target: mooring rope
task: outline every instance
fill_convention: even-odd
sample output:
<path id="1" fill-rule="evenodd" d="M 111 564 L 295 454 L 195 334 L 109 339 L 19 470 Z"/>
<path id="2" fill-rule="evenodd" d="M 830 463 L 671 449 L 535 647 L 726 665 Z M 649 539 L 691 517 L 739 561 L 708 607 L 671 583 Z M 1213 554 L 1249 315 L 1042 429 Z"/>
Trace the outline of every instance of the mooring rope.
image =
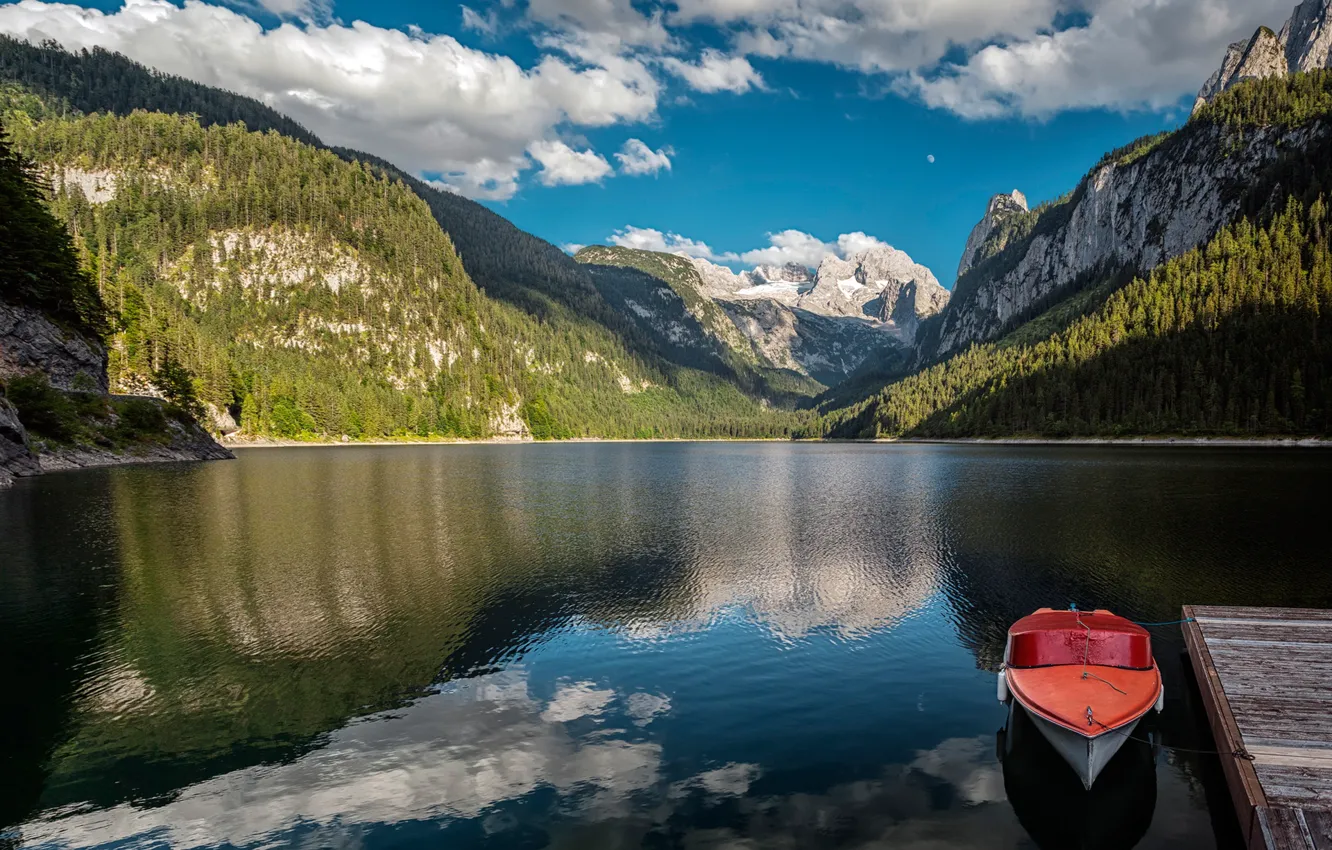
<path id="1" fill-rule="evenodd" d="M 1156 743 L 1148 739 L 1140 738 L 1119 729 L 1112 728 L 1100 721 L 1092 718 L 1093 722 L 1101 727 L 1108 733 L 1120 735 L 1125 738 L 1152 746 L 1158 746 L 1169 751 L 1206 755 L 1229 755 L 1243 760 L 1254 761 L 1255 757 L 1242 746 L 1228 752 L 1212 749 L 1196 749 Z"/>
<path id="2" fill-rule="evenodd" d="M 1086 636 L 1084 650 L 1084 659 L 1081 679 L 1093 679 L 1102 682 L 1123 695 L 1128 695 L 1121 688 L 1088 670 L 1091 628 L 1081 620 L 1081 611 L 1074 606 L 1073 609 L 1077 623 L 1084 628 Z M 1090 721 L 1090 706 L 1088 710 Z"/>
<path id="3" fill-rule="evenodd" d="M 1256 758 L 1242 746 L 1230 752 L 1189 748 L 1158 744 L 1148 739 L 1140 738 L 1116 728 L 1112 728 L 1095 718 L 1091 706 L 1087 707 L 1087 718 L 1090 724 L 1097 724 L 1108 733 L 1120 735 L 1128 739 L 1152 746 L 1158 746 L 1174 752 L 1221 756 L 1226 755 L 1253 762 Z M 1075 603 L 1069 607 L 1075 614 L 1076 621 L 1085 631 L 1084 657 L 1082 679 L 1094 679 L 1108 685 L 1119 693 L 1127 695 L 1127 693 L 1112 683 L 1088 671 L 1091 628 L 1081 620 L 1081 611 Z M 1130 621 L 1139 626 L 1164 626 L 1195 622 L 1195 618 L 1190 617 L 1175 621 L 1155 623 L 1146 623 Z"/>

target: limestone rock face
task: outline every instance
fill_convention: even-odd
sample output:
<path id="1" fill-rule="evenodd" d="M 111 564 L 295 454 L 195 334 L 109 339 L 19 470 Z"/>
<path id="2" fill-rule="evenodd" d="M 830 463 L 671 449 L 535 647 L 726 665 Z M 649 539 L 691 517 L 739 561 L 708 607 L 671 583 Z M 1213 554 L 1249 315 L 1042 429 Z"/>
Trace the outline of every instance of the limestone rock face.
<path id="1" fill-rule="evenodd" d="M 701 280 L 700 293 L 709 298 L 728 297 L 752 285 L 748 277 L 737 273 L 728 268 L 701 258 L 689 258 Z"/>
<path id="2" fill-rule="evenodd" d="M 108 393 L 107 350 L 99 343 L 60 328 L 35 309 L 0 303 L 0 378 L 37 371 L 45 372 L 53 386 L 59 389 Z"/>
<path id="3" fill-rule="evenodd" d="M 497 438 L 511 440 L 528 440 L 532 438 L 527 425 L 520 414 L 520 407 L 517 403 L 507 404 L 502 405 L 499 411 L 491 415 L 489 423 L 490 429 Z"/>
<path id="4" fill-rule="evenodd" d="M 1246 79 L 1264 78 L 1323 69 L 1332 68 L 1332 0 L 1305 0 L 1297 6 L 1279 34 L 1263 26 L 1248 41 L 1238 42 L 1229 46 L 1221 67 L 1202 87 L 1194 106 L 1195 112 L 1218 95 Z"/>
<path id="5" fill-rule="evenodd" d="M 1060 224 L 1041 229 L 1024 243 L 1008 248 L 1020 254 L 993 274 L 980 279 L 969 275 L 944 311 L 938 342 L 917 351 L 917 362 L 925 362 L 962 349 L 970 343 L 994 339 L 1013 322 L 1090 275 L 1129 267 L 1140 274 L 1205 242 L 1239 213 L 1241 189 L 1285 151 L 1305 148 L 1330 129 L 1321 123 L 1293 129 L 1265 128 L 1246 134 L 1241 147 L 1233 151 L 1223 129 L 1213 126 L 1198 129 L 1125 164 L 1110 162 L 1091 172 L 1063 208 L 1047 212 Z"/>
<path id="6" fill-rule="evenodd" d="M 1237 72 L 1249 45 L 1249 41 L 1239 41 L 1229 45 L 1221 66 L 1204 84 L 1200 90 L 1194 108 L 1195 112 L 1217 95 L 1223 92 L 1235 78 Z"/>
<path id="7" fill-rule="evenodd" d="M 751 274 L 756 283 L 760 280 L 772 283 L 792 283 L 801 284 L 811 282 L 811 273 L 809 269 L 797 263 L 788 263 L 780 266 L 772 265 L 761 265 L 755 268 Z"/>
<path id="8" fill-rule="evenodd" d="M 1289 72 L 1285 45 L 1274 31 L 1262 26 L 1249 41 L 1235 43 L 1229 46 L 1221 68 L 1204 84 L 1195 103 L 1195 112 L 1214 97 L 1245 80 L 1284 76 Z"/>
<path id="9" fill-rule="evenodd" d="M 796 307 L 824 316 L 868 318 L 909 328 L 912 333 L 919 320 L 934 314 L 947 301 L 948 295 L 929 269 L 915 262 L 904 252 L 888 246 L 878 246 L 843 259 L 829 256 L 819 265 L 813 289 L 798 299 Z M 899 304 L 908 286 L 911 293 L 910 310 L 899 311 Z M 917 305 L 926 312 L 917 312 Z"/>
<path id="10" fill-rule="evenodd" d="M 718 302 L 741 332 L 750 339 L 756 351 L 768 365 L 798 372 L 830 386 L 840 382 L 869 360 L 880 361 L 893 356 L 901 358 L 907 350 L 900 334 L 869 319 L 821 316 L 771 299 L 761 298 L 736 298 Z"/>
<path id="11" fill-rule="evenodd" d="M 1291 18 L 1282 29 L 1279 39 L 1284 46 L 1288 70 L 1307 71 L 1332 67 L 1332 0 L 1305 0 L 1295 9 Z"/>
<path id="12" fill-rule="evenodd" d="M 1011 193 L 994 195 L 989 202 L 985 216 L 973 229 L 968 238 L 958 269 L 957 276 L 961 277 L 973 266 L 977 254 L 996 227 L 1011 216 L 1029 211 L 1027 199 L 1023 193 L 1015 189 Z"/>
<path id="13" fill-rule="evenodd" d="M 10 486 L 16 477 L 40 474 L 41 470 L 36 456 L 33 451 L 25 429 L 19 419 L 17 411 L 7 399 L 0 397 L 0 489 Z"/>

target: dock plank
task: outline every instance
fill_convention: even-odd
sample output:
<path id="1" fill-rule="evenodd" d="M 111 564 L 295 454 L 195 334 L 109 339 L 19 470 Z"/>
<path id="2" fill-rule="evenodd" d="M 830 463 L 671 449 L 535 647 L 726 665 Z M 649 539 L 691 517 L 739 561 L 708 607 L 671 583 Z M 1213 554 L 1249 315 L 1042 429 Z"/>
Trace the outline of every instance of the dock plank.
<path id="1" fill-rule="evenodd" d="M 1184 606 L 1184 637 L 1212 730 L 1236 812 L 1248 846 L 1257 850 L 1332 850 L 1332 683 L 1332 611 L 1243 607 Z M 1236 751 L 1248 752 L 1252 760 L 1227 755 Z"/>
<path id="2" fill-rule="evenodd" d="M 1319 620 L 1332 622 L 1332 610 L 1318 609 L 1228 606 L 1189 606 L 1194 612 L 1193 616 L 1198 619 L 1243 620 L 1243 619 L 1288 621 L 1295 620 Z"/>
<path id="3" fill-rule="evenodd" d="M 1310 838 L 1316 850 L 1332 850 L 1332 812 L 1315 810 L 1303 812 L 1309 832 Z"/>

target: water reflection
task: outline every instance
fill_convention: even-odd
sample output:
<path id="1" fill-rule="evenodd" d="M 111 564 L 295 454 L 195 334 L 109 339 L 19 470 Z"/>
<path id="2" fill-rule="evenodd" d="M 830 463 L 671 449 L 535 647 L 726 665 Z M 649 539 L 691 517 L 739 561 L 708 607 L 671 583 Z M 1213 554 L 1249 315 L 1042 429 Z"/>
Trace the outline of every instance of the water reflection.
<path id="1" fill-rule="evenodd" d="M 1149 830 L 1156 810 L 1158 748 L 1151 744 L 1130 740 L 1114 757 L 1090 790 L 1085 790 L 1080 780 L 1034 725 L 1025 710 L 1013 706 L 1006 727 L 998 734 L 997 749 L 1003 768 L 1003 783 L 1018 820 L 1042 850 L 1130 850 L 1138 845 Z M 1135 737 L 1147 741 L 1153 738 L 1155 717 L 1148 717 L 1135 729 Z"/>
<path id="2" fill-rule="evenodd" d="M 492 826 L 507 822 L 499 807 L 545 787 L 563 796 L 565 810 L 591 818 L 620 810 L 620 801 L 659 783 L 661 747 L 616 729 L 598 728 L 596 733 L 582 731 L 588 725 L 601 727 L 611 712 L 622 714 L 631 707 L 612 692 L 581 683 L 564 686 L 547 702 L 533 697 L 521 669 L 451 684 L 391 715 L 373 715 L 333 732 L 315 749 L 286 764 L 247 767 L 195 784 L 164 805 L 147 807 L 130 804 L 27 824 L 24 839 L 77 847 L 150 837 L 178 847 L 248 845 L 328 832 L 319 839 L 335 843 L 337 833 L 355 834 L 372 825 L 444 818 L 472 818 L 490 812 Z"/>
<path id="3" fill-rule="evenodd" d="M 1312 581 L 1323 554 L 1306 533 L 1329 462 L 1306 454 L 1012 451 L 932 447 L 656 445 L 409 448 L 248 452 L 239 463 L 80 473 L 31 481 L 0 497 L 0 634 L 25 654 L 7 673 L 24 705 L 6 702 L 0 722 L 30 743 L 6 754 L 3 817 L 27 843 L 78 846 L 152 837 L 174 846 L 431 843 L 522 847 L 715 846 L 1030 846 L 1025 817 L 1015 818 L 994 749 L 993 667 L 1009 622 L 1039 606 L 1075 600 L 1143 619 L 1168 619 L 1181 603 L 1332 604 L 1332 588 Z M 1159 808 L 1139 847 L 1215 844 L 1195 758 L 1162 766 Z M 1187 702 L 1173 632 L 1157 636 L 1169 697 L 1161 735 L 1186 747 L 1205 736 Z"/>

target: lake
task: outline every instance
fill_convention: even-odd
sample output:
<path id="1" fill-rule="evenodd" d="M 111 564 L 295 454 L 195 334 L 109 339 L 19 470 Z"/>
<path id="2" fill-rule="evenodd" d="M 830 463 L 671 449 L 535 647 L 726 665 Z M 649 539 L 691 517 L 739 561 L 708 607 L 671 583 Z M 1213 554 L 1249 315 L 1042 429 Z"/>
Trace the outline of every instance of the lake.
<path id="1" fill-rule="evenodd" d="M 1107 607 L 1138 621 L 1174 621 L 1182 603 L 1332 607 L 1323 508 L 1332 455 L 1321 450 L 698 443 L 253 449 L 234 462 L 80 471 L 22 481 L 0 496 L 0 726 L 0 846 L 657 848 L 1230 847 L 1239 842 L 1215 757 L 1186 751 L 1211 747 L 1176 625 L 1152 628 L 1168 701 L 1088 793 L 1038 736 L 1026 735 L 1001 764 L 995 752 L 1008 715 L 994 695 L 1007 625 L 1040 606 Z"/>

